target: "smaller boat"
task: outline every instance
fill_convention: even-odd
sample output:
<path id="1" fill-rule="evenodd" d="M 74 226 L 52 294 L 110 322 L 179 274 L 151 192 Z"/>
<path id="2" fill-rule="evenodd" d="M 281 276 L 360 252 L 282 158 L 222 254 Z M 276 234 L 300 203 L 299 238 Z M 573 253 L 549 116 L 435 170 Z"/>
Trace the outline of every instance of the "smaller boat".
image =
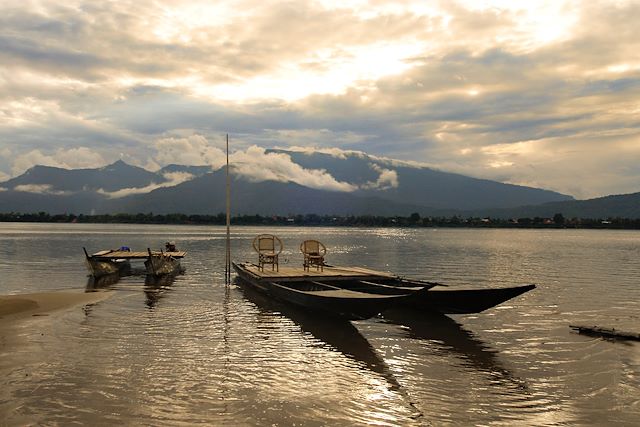
<path id="1" fill-rule="evenodd" d="M 87 267 L 91 276 L 95 277 L 99 277 L 112 274 L 125 275 L 131 270 L 131 260 L 144 260 L 147 273 L 155 276 L 170 275 L 178 274 L 184 271 L 179 260 L 186 256 L 186 251 L 177 251 L 174 244 L 171 251 L 152 251 L 148 248 L 146 252 L 138 252 L 132 251 L 127 247 L 122 247 L 117 250 L 105 250 L 89 255 L 85 248 L 83 248 L 85 254 Z"/>
<path id="2" fill-rule="evenodd" d="M 349 320 L 358 320 L 370 318 L 375 316 L 404 299 L 412 296 L 416 290 L 403 292 L 397 289 L 393 293 L 375 292 L 369 292 L 347 289 L 330 284 L 326 279 L 341 277 L 346 273 L 353 274 L 355 273 L 337 269 L 322 272 L 317 274 L 316 281 L 313 276 L 314 272 L 309 273 L 302 277 L 297 274 L 297 270 L 281 268 L 277 271 L 265 270 L 254 264 L 246 262 L 237 264 L 231 263 L 242 284 L 262 292 L 276 299 L 310 310 Z M 369 276 L 366 272 L 355 272 L 364 278 Z"/>
<path id="3" fill-rule="evenodd" d="M 149 255 L 144 263 L 148 274 L 156 277 L 163 276 L 173 276 L 181 273 L 183 270 L 178 256 L 174 256 L 177 252 L 152 252 L 148 247 L 147 251 Z"/>
<path id="4" fill-rule="evenodd" d="M 118 251 L 112 250 L 105 250 L 89 255 L 85 248 L 83 246 L 83 250 L 85 254 L 85 263 L 91 276 L 97 278 L 105 276 L 115 275 L 122 276 L 127 274 L 130 270 L 131 266 L 128 259 L 119 257 L 114 255 L 117 251 L 119 253 L 129 251 L 129 248 L 121 247 Z"/>

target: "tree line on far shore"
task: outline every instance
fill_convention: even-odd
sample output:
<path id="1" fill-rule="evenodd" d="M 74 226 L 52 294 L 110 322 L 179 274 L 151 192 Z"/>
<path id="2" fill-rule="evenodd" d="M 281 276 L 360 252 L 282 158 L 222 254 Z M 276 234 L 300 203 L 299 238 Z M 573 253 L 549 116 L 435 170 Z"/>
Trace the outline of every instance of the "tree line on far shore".
<path id="1" fill-rule="evenodd" d="M 445 217 L 421 216 L 418 212 L 407 216 L 390 216 L 353 215 L 343 216 L 307 214 L 286 216 L 238 215 L 231 217 L 232 225 L 263 225 L 282 226 L 286 225 L 303 226 L 350 226 L 373 227 L 460 227 L 513 228 L 594 228 L 617 229 L 640 229 L 640 218 L 565 218 L 560 212 L 549 218 L 540 217 L 503 219 L 484 217 L 471 217 L 465 218 L 458 216 Z M 127 214 L 123 213 L 115 214 L 86 215 L 64 214 L 50 214 L 45 212 L 31 213 L 0 213 L 0 222 L 84 223 L 102 223 L 165 224 L 226 225 L 226 217 L 223 212 L 216 215 L 186 214 L 159 214 L 147 213 Z"/>

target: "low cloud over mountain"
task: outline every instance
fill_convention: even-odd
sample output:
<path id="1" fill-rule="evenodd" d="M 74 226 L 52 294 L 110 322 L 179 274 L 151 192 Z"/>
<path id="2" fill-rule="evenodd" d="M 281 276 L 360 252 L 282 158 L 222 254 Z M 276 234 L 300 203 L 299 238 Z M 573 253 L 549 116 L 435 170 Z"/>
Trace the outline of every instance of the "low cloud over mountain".
<path id="1" fill-rule="evenodd" d="M 571 200 L 571 197 L 550 191 L 477 179 L 435 170 L 419 164 L 377 157 L 354 151 L 297 149 L 289 151 L 253 146 L 230 155 L 235 213 L 286 214 L 308 213 L 393 215 L 414 212 L 425 214 L 449 211 L 510 208 L 549 202 Z M 0 184 L 3 211 L 34 211 L 86 213 L 148 212 L 165 213 L 217 213 L 224 210 L 224 168 L 212 169 L 212 165 L 170 165 L 153 172 L 119 161 L 108 166 L 92 169 L 64 169 L 48 166 L 34 166 L 24 174 Z"/>

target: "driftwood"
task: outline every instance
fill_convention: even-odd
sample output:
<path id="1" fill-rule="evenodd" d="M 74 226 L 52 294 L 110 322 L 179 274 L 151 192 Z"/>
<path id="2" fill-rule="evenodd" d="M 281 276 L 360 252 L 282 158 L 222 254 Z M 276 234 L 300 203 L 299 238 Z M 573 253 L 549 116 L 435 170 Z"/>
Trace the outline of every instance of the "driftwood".
<path id="1" fill-rule="evenodd" d="M 607 328 L 595 326 L 570 325 L 570 328 L 581 334 L 596 336 L 600 336 L 606 338 L 612 339 L 633 340 L 640 341 L 640 333 L 636 333 L 632 332 L 617 330 L 614 328 Z"/>

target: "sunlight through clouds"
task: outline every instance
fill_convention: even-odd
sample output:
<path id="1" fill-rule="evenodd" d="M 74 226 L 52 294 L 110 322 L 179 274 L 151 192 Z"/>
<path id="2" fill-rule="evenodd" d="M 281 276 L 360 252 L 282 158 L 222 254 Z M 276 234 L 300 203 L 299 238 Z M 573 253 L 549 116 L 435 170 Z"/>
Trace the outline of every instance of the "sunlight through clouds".
<path id="1" fill-rule="evenodd" d="M 335 95 L 343 93 L 349 88 L 362 85 L 367 86 L 372 82 L 383 77 L 402 73 L 413 66 L 411 58 L 421 52 L 422 48 L 420 44 L 381 44 L 361 47 L 345 48 L 336 51 L 326 50 L 313 52 L 311 57 L 301 59 L 298 63 L 283 64 L 278 67 L 273 74 L 255 77 L 239 82 L 208 87 L 197 87 L 196 94 L 231 101 L 242 102 L 263 99 L 278 99 L 288 101 L 295 101 L 316 94 L 331 94 Z M 323 64 L 319 68 L 312 64 Z"/>

